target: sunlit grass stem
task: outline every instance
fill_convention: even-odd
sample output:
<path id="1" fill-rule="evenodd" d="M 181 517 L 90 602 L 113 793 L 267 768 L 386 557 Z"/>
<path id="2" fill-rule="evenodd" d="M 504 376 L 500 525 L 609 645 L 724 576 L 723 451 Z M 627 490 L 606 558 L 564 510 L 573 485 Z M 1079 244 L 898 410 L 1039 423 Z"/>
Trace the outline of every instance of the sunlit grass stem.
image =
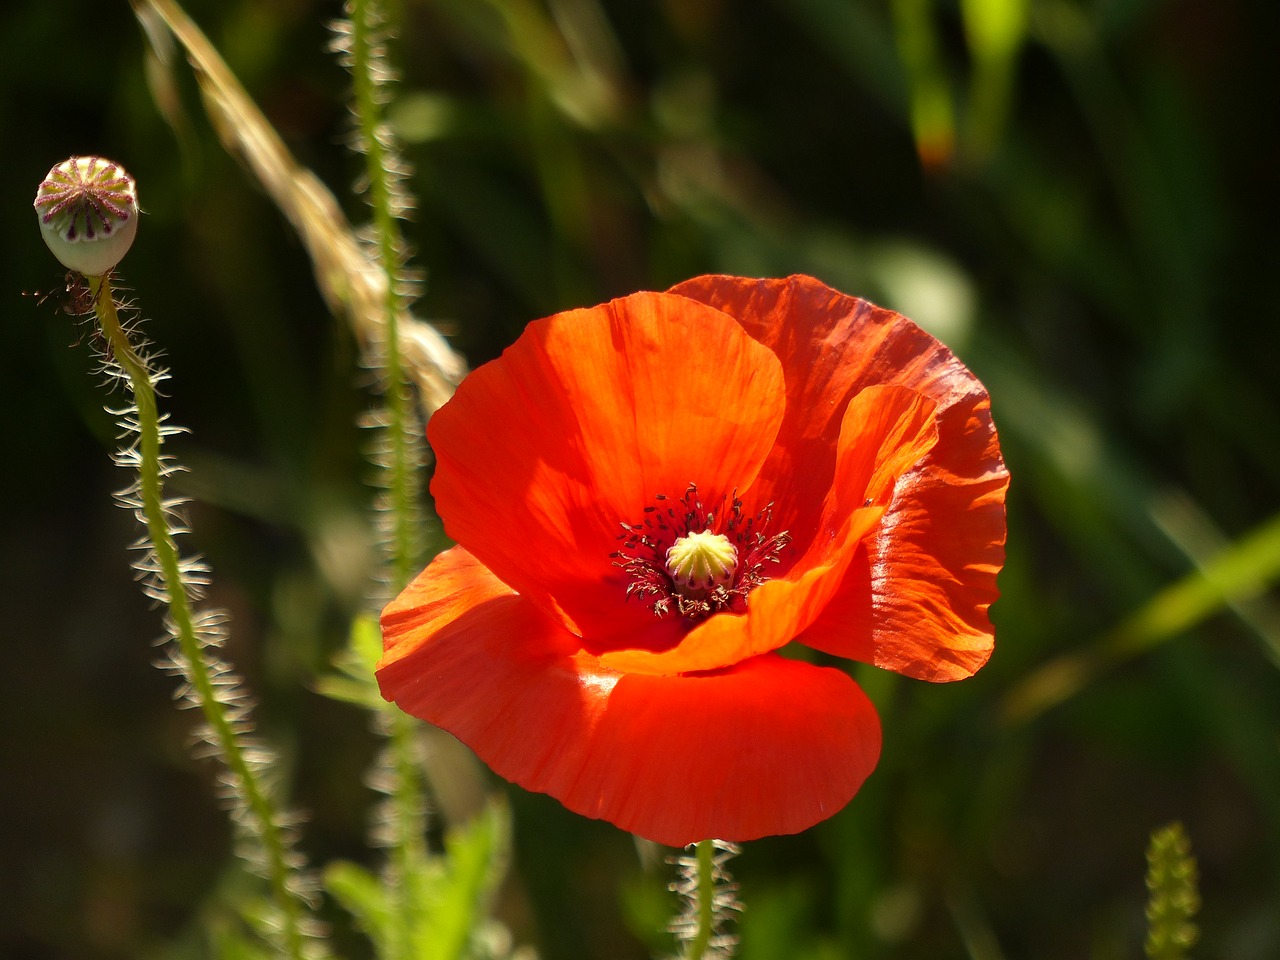
<path id="1" fill-rule="evenodd" d="M 162 598 L 167 608 L 170 629 L 183 661 L 183 673 L 208 727 L 207 735 L 227 768 L 236 800 L 242 802 L 248 819 L 243 825 L 257 835 L 265 862 L 265 872 L 279 913 L 280 941 L 286 956 L 300 960 L 307 956 L 303 926 L 305 910 L 296 893 L 296 880 L 278 814 L 237 731 L 237 720 L 229 714 L 226 692 L 219 690 L 205 652 L 207 640 L 193 607 L 193 598 L 169 520 L 171 507 L 165 499 L 164 478 L 167 471 L 161 452 L 165 431 L 159 414 L 153 374 L 145 358 L 137 351 L 120 320 L 110 281 L 110 274 L 88 278 L 94 313 L 108 346 L 110 359 L 123 374 L 136 406 L 137 453 L 136 458 L 138 515 L 146 527 Z"/>

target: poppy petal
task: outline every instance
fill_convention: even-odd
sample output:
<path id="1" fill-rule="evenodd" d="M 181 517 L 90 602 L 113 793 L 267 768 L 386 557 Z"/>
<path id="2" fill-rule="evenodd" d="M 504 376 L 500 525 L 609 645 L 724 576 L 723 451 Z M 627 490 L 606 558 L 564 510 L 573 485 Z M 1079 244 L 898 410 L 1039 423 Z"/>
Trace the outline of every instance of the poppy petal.
<path id="1" fill-rule="evenodd" d="M 438 457 L 432 490 L 447 533 L 473 553 L 495 575 L 580 636 L 638 635 L 673 632 L 638 606 L 621 604 L 627 581 L 611 561 L 622 523 L 635 523 L 657 494 L 679 497 L 692 482 L 710 499 L 750 487 L 772 446 L 784 412 L 783 376 L 777 358 L 723 313 L 680 297 L 644 292 L 592 309 L 570 311 L 535 323 L 498 359 L 475 370 L 429 423 L 428 438 Z"/>
<path id="2" fill-rule="evenodd" d="M 741 841 L 766 835 L 798 832 L 835 813 L 850 799 L 874 767 L 880 750 L 880 725 L 870 701 L 845 673 L 771 655 L 754 658 L 727 670 L 690 676 L 628 676 L 602 666 L 598 659 L 575 648 L 573 636 L 503 584 L 460 547 L 443 553 L 383 615 L 387 651 L 377 673 L 384 694 L 409 712 L 456 734 L 500 775 L 532 790 L 549 793 L 574 812 L 608 821 L 657 842 L 676 846 L 711 837 Z"/>
<path id="3" fill-rule="evenodd" d="M 900 385 L 917 391 L 937 402 L 938 441 L 933 450 L 899 481 L 884 519 L 851 568 L 832 603 L 801 639 L 813 647 L 924 679 L 947 680 L 971 675 L 988 659 L 994 642 L 987 609 L 997 596 L 996 576 L 1003 563 L 1005 533 L 1004 498 L 1008 480 L 984 387 L 951 352 L 904 317 L 863 300 L 845 296 L 806 276 L 771 281 L 709 275 L 680 284 L 671 291 L 723 310 L 779 355 L 787 379 L 788 411 L 778 435 L 778 448 L 762 470 L 756 487 L 794 510 L 785 522 L 802 532 L 820 523 L 822 498 L 836 470 L 832 450 L 842 401 L 870 384 Z"/>
<path id="4" fill-rule="evenodd" d="M 787 576 L 764 583 L 749 594 L 746 614 L 719 614 L 698 625 L 668 651 L 625 650 L 602 654 L 602 663 L 617 669 L 655 674 L 717 669 L 782 647 L 814 621 L 837 590 L 860 543 L 882 518 L 897 480 L 927 454 L 937 439 L 933 401 L 902 387 L 868 387 L 850 401 L 842 418 L 837 464 L 817 534 Z"/>
<path id="5" fill-rule="evenodd" d="M 975 483 L 958 489 L 939 482 L 912 490 L 912 496 L 892 505 L 881 526 L 893 524 L 894 544 L 886 550 L 884 536 L 870 539 L 853 559 L 837 592 L 808 629 L 796 638 L 814 649 L 865 662 L 915 678 L 939 682 L 970 677 L 988 661 L 994 644 L 987 608 L 996 598 L 995 580 L 1003 561 L 1003 499 L 1007 478 L 983 486 Z M 972 523 L 948 536 L 937 529 L 938 518 L 958 513 L 967 508 L 989 518 L 985 541 L 980 524 Z"/>

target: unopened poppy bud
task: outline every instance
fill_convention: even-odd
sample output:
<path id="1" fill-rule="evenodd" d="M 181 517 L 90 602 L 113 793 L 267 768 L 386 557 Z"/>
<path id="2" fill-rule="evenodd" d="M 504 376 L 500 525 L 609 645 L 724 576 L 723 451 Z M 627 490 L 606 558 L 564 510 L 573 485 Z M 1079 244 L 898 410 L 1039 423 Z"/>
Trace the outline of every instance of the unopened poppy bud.
<path id="1" fill-rule="evenodd" d="M 136 232 L 139 215 L 135 181 L 118 164 L 100 157 L 74 157 L 53 167 L 40 185 L 34 204 L 45 243 L 64 266 L 87 276 L 101 276 L 116 266 L 130 248 Z"/>
<path id="2" fill-rule="evenodd" d="M 704 531 L 699 533 L 691 533 L 676 540 L 666 553 L 666 569 L 677 587 L 693 590 L 708 590 L 730 583 L 736 571 L 738 557 L 736 548 L 726 536 Z"/>

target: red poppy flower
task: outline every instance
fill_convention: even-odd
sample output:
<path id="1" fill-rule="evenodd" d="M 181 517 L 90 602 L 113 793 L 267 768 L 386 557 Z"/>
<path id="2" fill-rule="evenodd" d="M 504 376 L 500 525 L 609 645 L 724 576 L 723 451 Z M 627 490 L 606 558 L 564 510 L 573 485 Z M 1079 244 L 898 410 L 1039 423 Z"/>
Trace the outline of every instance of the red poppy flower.
<path id="1" fill-rule="evenodd" d="M 880 725 L 871 703 L 845 672 L 778 654 L 790 642 L 935 682 L 969 676 L 987 660 L 994 642 L 987 614 L 1003 557 L 1005 472 L 984 388 L 948 350 L 905 318 L 802 277 L 771 281 L 712 276 L 535 321 L 500 358 L 475 370 L 428 425 L 437 463 L 431 490 L 446 531 L 458 544 L 440 555 L 382 614 L 386 651 L 377 671 L 384 697 L 458 736 L 506 779 L 556 797 L 568 808 L 674 847 L 710 837 L 733 840 L 800 831 L 838 811 L 852 797 L 879 759 Z"/>

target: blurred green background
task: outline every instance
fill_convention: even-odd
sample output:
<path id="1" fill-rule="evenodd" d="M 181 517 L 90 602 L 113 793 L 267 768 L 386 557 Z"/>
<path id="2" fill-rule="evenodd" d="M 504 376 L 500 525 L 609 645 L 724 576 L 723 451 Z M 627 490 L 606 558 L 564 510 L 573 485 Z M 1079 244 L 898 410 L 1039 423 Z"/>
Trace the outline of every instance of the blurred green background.
<path id="1" fill-rule="evenodd" d="M 399 0 L 393 57 L 404 76 L 393 111 L 420 206 L 408 231 L 427 279 L 418 307 L 475 365 L 497 354 L 531 318 L 711 271 L 770 276 L 802 271 L 908 314 L 950 344 L 988 384 L 1013 479 L 996 657 L 976 679 L 944 688 L 856 669 L 881 709 L 886 741 L 881 766 L 848 809 L 803 836 L 754 842 L 735 865 L 744 890 L 743 958 L 1131 958 L 1141 956 L 1144 844 L 1153 827 L 1183 819 L 1199 857 L 1204 904 L 1199 957 L 1268 960 L 1280 956 L 1280 621 L 1274 587 L 1280 564 L 1280 325 L 1274 305 L 1280 100 L 1275 51 L 1280 9 L 1269 2 L 1194 0 Z M 57 310 L 63 273 L 41 244 L 29 204 L 46 169 L 73 153 L 111 156 L 136 175 L 147 218 L 122 271 L 171 370 L 166 409 L 193 434 L 176 439 L 199 547 L 217 572 L 212 598 L 235 616 L 230 653 L 261 697 L 260 726 L 286 756 L 314 858 L 362 857 L 370 795 L 361 781 L 374 745 L 362 713 L 312 692 L 363 598 L 370 561 L 358 415 L 370 404 L 349 329 L 325 312 L 303 249 L 265 195 L 220 147 L 180 66 L 187 122 L 174 134 L 147 92 L 143 38 L 125 2 L 17 0 L 3 16 L 9 51 L 0 63 L 4 343 L 0 394 L 12 434 L 4 470 L 0 796 L 0 956 L 17 960 L 193 956 L 234 878 L 209 768 L 188 758 L 189 716 L 171 707 L 172 682 L 150 667 L 159 623 L 129 579 L 132 519 L 110 502 L 126 479 L 108 460 L 115 432 L 84 325 Z M 623 833 L 567 814 L 553 801 L 512 791 L 516 851 L 500 916 L 547 960 L 645 957 L 663 915 L 666 868 L 646 866 Z M 344 198 L 359 164 L 344 148 L 348 78 L 324 49 L 338 5 L 307 0 L 191 0 L 188 6 L 298 157 Z"/>

